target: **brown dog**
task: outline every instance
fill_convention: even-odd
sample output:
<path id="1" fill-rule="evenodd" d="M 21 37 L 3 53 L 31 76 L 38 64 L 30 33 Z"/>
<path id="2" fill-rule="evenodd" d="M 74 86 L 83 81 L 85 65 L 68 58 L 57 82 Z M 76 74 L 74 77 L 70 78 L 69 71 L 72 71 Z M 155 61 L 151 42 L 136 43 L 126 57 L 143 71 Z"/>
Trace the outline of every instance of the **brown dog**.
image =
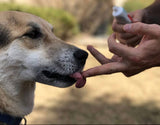
<path id="1" fill-rule="evenodd" d="M 67 87 L 73 85 L 76 81 L 70 76 L 76 73 L 82 71 L 84 65 L 88 55 L 86 52 L 74 46 L 66 44 L 61 40 L 56 37 L 53 33 L 53 28 L 51 24 L 44 20 L 36 16 L 29 14 L 21 12 L 11 11 L 1 12 L 0 15 L 0 112 L 11 116 L 22 117 L 32 112 L 34 102 L 34 98 L 35 82 L 39 82 L 50 85 L 58 87 Z"/>

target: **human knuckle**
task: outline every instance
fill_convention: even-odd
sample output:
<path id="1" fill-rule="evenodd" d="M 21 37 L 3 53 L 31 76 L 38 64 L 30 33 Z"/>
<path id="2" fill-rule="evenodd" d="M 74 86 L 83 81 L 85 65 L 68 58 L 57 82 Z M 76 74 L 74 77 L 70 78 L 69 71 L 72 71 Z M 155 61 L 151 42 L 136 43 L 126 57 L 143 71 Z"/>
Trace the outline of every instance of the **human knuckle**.
<path id="1" fill-rule="evenodd" d="M 150 26 L 154 28 L 156 28 L 160 26 L 156 24 L 155 24 L 151 24 Z"/>
<path id="2" fill-rule="evenodd" d="M 160 32 L 160 26 L 157 24 L 152 24 L 151 23 L 150 28 L 156 30 L 155 35 L 159 36 Z"/>
<path id="3" fill-rule="evenodd" d="M 136 65 L 143 65 L 143 57 L 139 56 L 134 56 L 130 58 L 131 62 Z"/>
<path id="4" fill-rule="evenodd" d="M 137 31 L 138 32 L 139 32 L 143 29 L 145 28 L 146 29 L 148 28 L 141 25 L 139 25 L 136 27 Z"/>
<path id="5" fill-rule="evenodd" d="M 138 23 L 132 25 L 132 29 L 134 30 L 134 29 L 138 32 L 145 27 L 141 24 L 143 23 L 138 22 Z"/>
<path id="6" fill-rule="evenodd" d="M 143 24 L 141 22 L 137 22 L 136 24 L 137 26 L 141 26 Z"/>
<path id="7" fill-rule="evenodd" d="M 109 45 L 109 50 L 110 52 L 114 52 L 115 51 L 115 47 L 111 45 L 110 47 Z"/>

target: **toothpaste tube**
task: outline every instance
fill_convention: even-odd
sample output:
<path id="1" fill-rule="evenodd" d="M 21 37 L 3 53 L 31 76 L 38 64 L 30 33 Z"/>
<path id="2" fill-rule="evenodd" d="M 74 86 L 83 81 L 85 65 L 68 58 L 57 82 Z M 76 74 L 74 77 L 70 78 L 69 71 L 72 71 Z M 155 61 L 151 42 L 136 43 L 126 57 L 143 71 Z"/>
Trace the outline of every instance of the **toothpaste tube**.
<path id="1" fill-rule="evenodd" d="M 117 22 L 117 23 L 122 24 L 132 23 L 133 21 L 132 22 L 132 17 L 130 17 L 124 9 L 125 8 L 114 6 L 113 7 L 113 11 L 112 15 L 116 18 Z"/>

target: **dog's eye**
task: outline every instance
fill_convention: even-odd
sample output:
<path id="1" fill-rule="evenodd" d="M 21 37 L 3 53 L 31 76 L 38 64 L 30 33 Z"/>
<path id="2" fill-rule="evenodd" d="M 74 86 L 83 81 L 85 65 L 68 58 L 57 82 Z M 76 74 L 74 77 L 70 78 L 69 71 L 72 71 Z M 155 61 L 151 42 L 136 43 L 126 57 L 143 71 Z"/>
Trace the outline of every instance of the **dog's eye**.
<path id="1" fill-rule="evenodd" d="M 32 39 L 36 39 L 41 37 L 42 35 L 43 34 L 39 31 L 37 30 L 33 30 L 29 32 L 28 32 L 25 34 L 23 35 L 26 36 Z"/>

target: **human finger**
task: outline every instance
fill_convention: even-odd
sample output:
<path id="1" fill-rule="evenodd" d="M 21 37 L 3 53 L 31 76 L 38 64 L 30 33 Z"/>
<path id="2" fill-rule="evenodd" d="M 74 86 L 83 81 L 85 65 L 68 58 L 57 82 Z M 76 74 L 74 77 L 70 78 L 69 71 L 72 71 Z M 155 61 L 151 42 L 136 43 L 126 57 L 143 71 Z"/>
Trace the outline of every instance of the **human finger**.
<path id="1" fill-rule="evenodd" d="M 128 39 L 126 35 L 126 37 L 124 36 L 119 36 L 118 34 L 116 35 L 118 40 L 119 40 L 120 43 L 133 47 L 134 47 L 139 44 L 142 38 L 142 36 L 138 35 L 133 35 L 133 34 L 129 36 L 128 35 Z M 122 35 L 123 35 L 123 34 L 122 33 Z"/>
<path id="2" fill-rule="evenodd" d="M 128 33 L 116 33 L 116 38 L 121 44 L 125 44 L 126 45 L 129 39 L 133 38 L 135 35 L 136 37 L 136 35 Z"/>
<path id="3" fill-rule="evenodd" d="M 140 35 L 148 35 L 154 37 L 159 37 L 160 31 L 160 26 L 156 24 L 146 24 L 138 22 L 139 23 L 126 24 L 126 26 L 125 24 L 123 28 L 126 32 L 135 34 Z"/>
<path id="4" fill-rule="evenodd" d="M 110 74 L 114 73 L 121 72 L 125 71 L 127 67 L 124 63 L 116 62 L 112 62 L 114 63 L 110 63 L 95 67 L 87 70 L 82 73 L 83 77 L 85 78 L 99 75 Z"/>
<path id="5" fill-rule="evenodd" d="M 92 46 L 90 45 L 88 45 L 87 48 L 92 55 L 102 64 L 105 64 L 111 62 L 111 60 L 107 58 L 97 50 Z"/>
<path id="6" fill-rule="evenodd" d="M 142 36 L 141 36 L 137 35 L 139 36 L 134 36 L 134 37 L 127 40 L 126 39 L 126 44 L 129 46 L 134 47 L 139 44 L 142 38 Z"/>
<path id="7" fill-rule="evenodd" d="M 109 37 L 108 42 L 108 46 L 110 51 L 116 55 L 120 56 L 121 57 L 127 58 L 128 59 L 132 59 L 132 57 L 136 57 L 137 55 L 137 51 L 135 51 L 135 48 L 129 47 L 125 45 L 117 43 L 116 41 L 116 37 L 115 34 L 113 34 Z"/>
<path id="8" fill-rule="evenodd" d="M 119 33 L 118 35 L 120 39 L 126 39 L 124 40 L 132 38 L 136 35 L 129 33 Z"/>
<path id="9" fill-rule="evenodd" d="M 125 33 L 124 29 L 123 31 L 123 26 L 125 25 L 118 24 L 115 18 L 113 21 L 112 28 L 114 32 L 123 33 Z"/>

